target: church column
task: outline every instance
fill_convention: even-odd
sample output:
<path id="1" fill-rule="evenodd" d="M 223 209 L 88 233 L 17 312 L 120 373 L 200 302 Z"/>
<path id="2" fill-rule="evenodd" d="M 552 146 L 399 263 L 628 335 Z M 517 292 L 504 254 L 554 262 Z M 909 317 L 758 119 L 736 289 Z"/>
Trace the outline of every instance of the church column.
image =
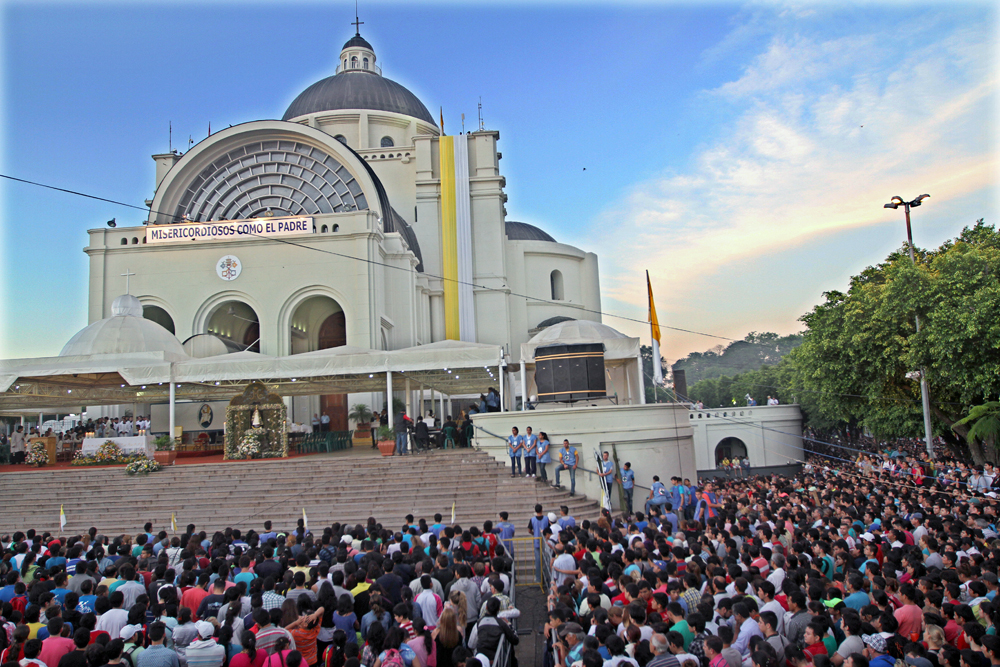
<path id="1" fill-rule="evenodd" d="M 645 388 L 645 379 L 644 375 L 641 355 L 637 355 L 636 359 L 637 361 L 638 382 L 639 394 L 639 404 L 646 405 Z M 654 392 L 655 390 L 655 384 L 654 386 Z"/>
<path id="2" fill-rule="evenodd" d="M 424 386 L 421 384 L 419 391 L 419 397 L 418 416 L 422 416 L 424 411 Z"/>
<path id="3" fill-rule="evenodd" d="M 499 384 L 500 406 L 500 412 L 504 412 L 505 404 L 505 371 L 502 365 L 498 367 L 498 380 Z"/>
<path id="4" fill-rule="evenodd" d="M 386 380 L 387 384 L 386 391 L 386 404 L 387 414 L 389 418 L 389 425 L 392 425 L 394 415 L 392 401 L 392 392 L 393 388 L 392 383 L 392 370 L 386 372 Z"/>
<path id="5" fill-rule="evenodd" d="M 359 149 L 369 149 L 369 138 L 368 115 L 365 111 L 360 112 L 359 125 Z"/>
<path id="6" fill-rule="evenodd" d="M 439 408 L 439 418 L 443 427 L 445 419 L 445 397 L 443 392 L 439 392 L 440 407 Z"/>
<path id="7" fill-rule="evenodd" d="M 526 367 L 523 359 L 520 364 L 520 376 L 522 396 L 522 411 L 526 411 L 528 402 L 528 394 L 526 374 Z"/>
<path id="8" fill-rule="evenodd" d="M 412 394 L 410 385 L 410 381 L 409 377 L 405 377 L 404 382 L 404 388 L 406 411 L 407 415 L 413 417 L 412 408 Z"/>
<path id="9" fill-rule="evenodd" d="M 172 442 L 175 436 L 176 415 L 175 411 L 176 391 L 175 384 L 173 380 L 173 365 L 171 362 L 169 377 L 169 394 L 168 421 L 169 427 L 168 434 Z"/>

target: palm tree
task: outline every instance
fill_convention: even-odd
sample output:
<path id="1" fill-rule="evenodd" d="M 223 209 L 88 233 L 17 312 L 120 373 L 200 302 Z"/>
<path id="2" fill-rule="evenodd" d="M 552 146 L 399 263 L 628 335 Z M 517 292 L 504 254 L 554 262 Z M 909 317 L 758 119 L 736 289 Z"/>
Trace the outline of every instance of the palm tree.
<path id="1" fill-rule="evenodd" d="M 358 424 L 366 424 L 370 423 L 373 417 L 373 413 L 366 404 L 360 403 L 353 406 L 348 416 L 348 418 Z"/>
<path id="2" fill-rule="evenodd" d="M 996 459 L 997 444 L 1000 439 L 1000 401 L 993 401 L 972 407 L 968 415 L 954 424 L 952 428 L 973 424 L 969 427 L 966 437 L 970 444 L 978 439 L 988 446 L 984 449 L 991 454 L 990 458 Z"/>

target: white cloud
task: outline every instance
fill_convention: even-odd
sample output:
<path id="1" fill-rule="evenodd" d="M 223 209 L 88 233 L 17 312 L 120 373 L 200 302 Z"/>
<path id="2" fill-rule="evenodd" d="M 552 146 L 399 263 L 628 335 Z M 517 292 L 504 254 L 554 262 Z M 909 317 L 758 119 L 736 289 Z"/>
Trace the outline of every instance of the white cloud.
<path id="1" fill-rule="evenodd" d="M 705 299 L 691 299 L 693 292 L 722 299 L 714 304 L 725 310 L 726 286 L 716 281 L 728 266 L 796 248 L 818 237 L 879 224 L 887 220 L 882 205 L 892 195 L 914 196 L 930 191 L 935 207 L 993 187 L 997 176 L 996 133 L 991 121 L 996 109 L 996 83 L 990 29 L 979 26 L 943 31 L 940 26 L 902 25 L 890 33 L 869 33 L 828 38 L 799 32 L 793 22 L 746 65 L 740 78 L 705 92 L 704 99 L 733 106 L 737 113 L 691 161 L 690 168 L 637 184 L 625 199 L 599 217 L 594 226 L 594 244 L 602 248 L 603 290 L 610 301 L 638 315 L 644 311 L 644 277 L 636 268 L 637 251 L 657 284 L 670 287 L 657 293 L 659 307 L 689 328 L 702 330 L 721 319 L 707 317 Z M 786 313 L 791 306 L 776 297 L 759 305 L 763 313 Z M 724 335 L 742 335 L 748 328 L 734 321 Z M 820 275 L 806 275 L 801 280 L 817 282 L 815 300 L 820 299 Z M 760 264 L 756 278 L 766 280 L 770 267 Z M 600 233 L 613 221 L 616 226 L 613 239 Z M 688 349 L 704 349 L 710 339 L 701 339 Z"/>

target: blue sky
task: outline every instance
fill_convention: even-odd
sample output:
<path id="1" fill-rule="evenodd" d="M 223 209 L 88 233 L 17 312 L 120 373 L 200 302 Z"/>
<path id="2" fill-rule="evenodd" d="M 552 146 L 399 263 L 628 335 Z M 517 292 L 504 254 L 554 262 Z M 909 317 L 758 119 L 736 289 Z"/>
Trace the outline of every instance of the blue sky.
<path id="1" fill-rule="evenodd" d="M 500 130 L 509 218 L 540 225 L 558 239 L 599 253 L 605 311 L 645 318 L 644 268 L 652 275 L 661 323 L 738 339 L 751 330 L 798 331 L 797 318 L 831 289 L 843 289 L 849 276 L 887 256 L 905 237 L 901 213 L 881 209 L 891 196 L 933 195 L 914 215 L 915 243 L 934 247 L 978 219 L 997 220 L 997 10 L 989 3 L 869 4 L 459 4 L 365 2 L 361 8 L 362 34 L 373 44 L 385 75 L 413 89 L 435 116 L 443 105 L 447 131 L 474 127 L 480 95 L 486 128 Z M 7 3 L 0 10 L 2 73 L 0 172 L 140 205 L 153 194 L 153 153 L 166 152 L 171 121 L 175 148 L 233 123 L 279 117 L 301 89 L 333 72 L 341 45 L 353 32 L 353 3 Z M 86 231 L 115 216 L 121 225 L 141 221 L 141 212 L 5 181 L 0 186 L 0 296 L 0 357 L 53 355 L 87 321 Z M 671 359 L 718 344 L 719 340 L 667 331 L 664 354 Z M 606 323 L 649 340 L 643 326 L 607 316 Z"/>

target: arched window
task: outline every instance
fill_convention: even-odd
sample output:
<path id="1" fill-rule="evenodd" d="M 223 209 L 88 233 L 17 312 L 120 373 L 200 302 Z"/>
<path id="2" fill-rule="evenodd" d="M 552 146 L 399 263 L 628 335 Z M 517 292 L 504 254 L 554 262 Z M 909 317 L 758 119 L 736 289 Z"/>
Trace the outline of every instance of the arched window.
<path id="1" fill-rule="evenodd" d="M 357 68 L 358 66 L 358 59 L 356 56 L 352 56 L 351 59 L 351 68 Z"/>
<path id="2" fill-rule="evenodd" d="M 337 134 L 334 138 L 341 143 L 346 146 L 347 144 L 346 137 L 343 135 Z"/>
<path id="3" fill-rule="evenodd" d="M 334 224 L 332 227 L 332 232 L 338 232 L 339 230 L 339 224 Z"/>
<path id="4" fill-rule="evenodd" d="M 137 237 L 133 237 L 132 239 L 132 243 L 133 245 L 138 244 L 138 239 Z"/>
<path id="5" fill-rule="evenodd" d="M 369 62 L 367 57 L 366 57 L 364 58 L 363 59 L 363 69 L 367 70 L 368 68 Z"/>
<path id="6" fill-rule="evenodd" d="M 392 138 L 388 136 L 381 137 L 381 147 L 393 147 L 394 143 Z"/>
<path id="7" fill-rule="evenodd" d="M 328 228 L 325 224 L 321 226 L 321 233 L 326 233 L 328 232 Z"/>
<path id="8" fill-rule="evenodd" d="M 345 58 L 343 62 L 343 66 L 346 70 L 348 62 L 346 58 Z"/>
<path id="9" fill-rule="evenodd" d="M 551 299 L 558 301 L 564 300 L 564 286 L 562 273 L 558 270 L 553 270 L 550 275 Z"/>

